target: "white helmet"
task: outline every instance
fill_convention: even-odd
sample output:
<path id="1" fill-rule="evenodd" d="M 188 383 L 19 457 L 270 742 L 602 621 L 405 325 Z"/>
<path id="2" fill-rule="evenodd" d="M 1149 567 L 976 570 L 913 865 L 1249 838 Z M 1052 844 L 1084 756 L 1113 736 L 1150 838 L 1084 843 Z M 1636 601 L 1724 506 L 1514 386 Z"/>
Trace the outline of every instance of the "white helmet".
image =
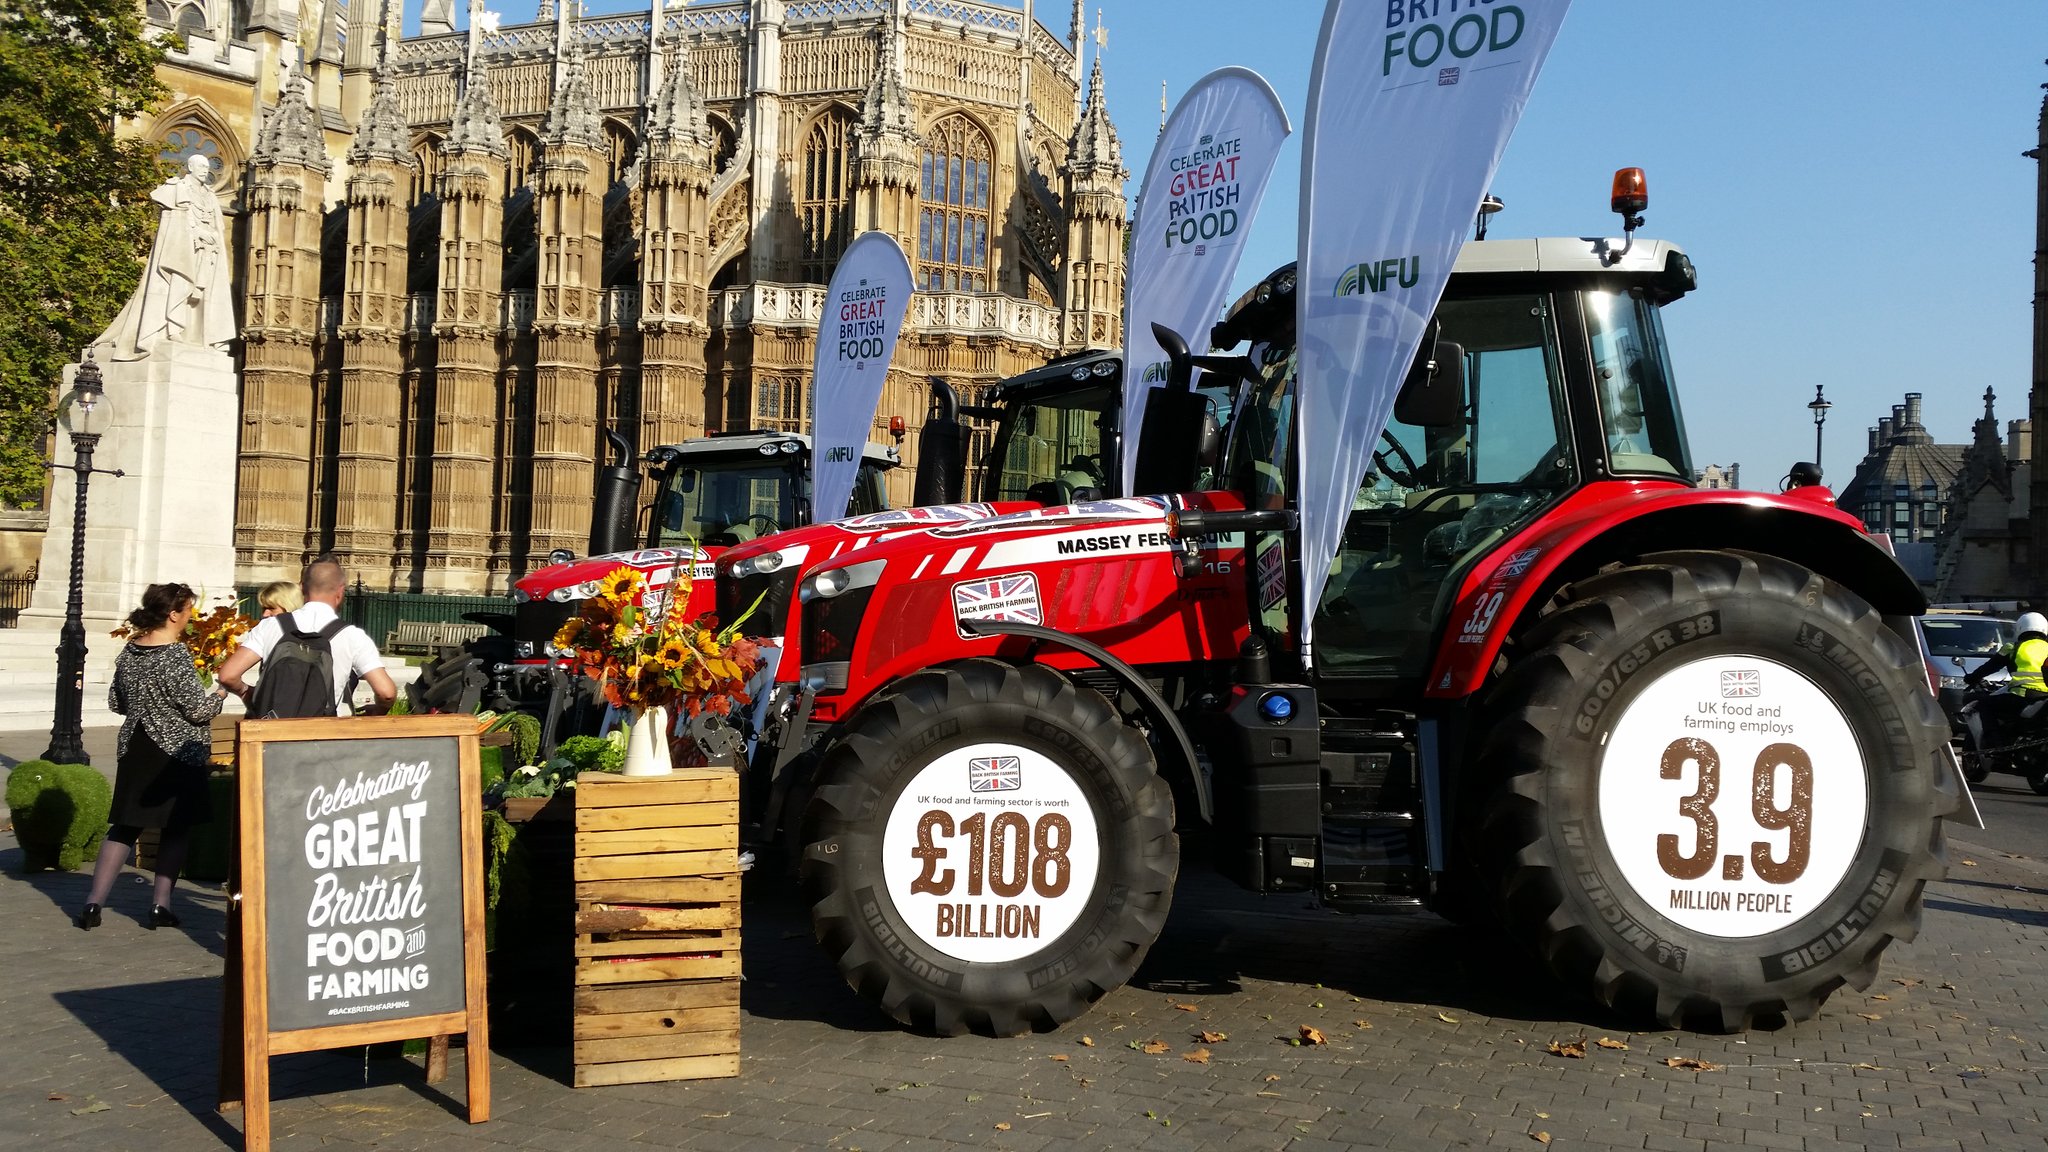
<path id="1" fill-rule="evenodd" d="M 2021 615 L 2016 622 L 2016 629 L 2019 634 L 2033 633 L 2048 636 L 2048 618 L 2037 612 L 2028 612 Z"/>

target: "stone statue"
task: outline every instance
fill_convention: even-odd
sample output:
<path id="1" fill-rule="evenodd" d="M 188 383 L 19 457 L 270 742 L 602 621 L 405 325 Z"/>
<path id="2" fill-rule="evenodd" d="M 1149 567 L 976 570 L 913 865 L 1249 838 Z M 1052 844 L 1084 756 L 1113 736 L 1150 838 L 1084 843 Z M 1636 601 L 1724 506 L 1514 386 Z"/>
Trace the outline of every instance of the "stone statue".
<path id="1" fill-rule="evenodd" d="M 209 157 L 195 154 L 188 159 L 185 174 L 162 183 L 150 196 L 164 210 L 140 286 L 94 346 L 107 348 L 103 358 L 116 361 L 145 358 L 159 343 L 168 342 L 223 348 L 236 337 L 222 209 L 211 187 L 212 166 Z"/>

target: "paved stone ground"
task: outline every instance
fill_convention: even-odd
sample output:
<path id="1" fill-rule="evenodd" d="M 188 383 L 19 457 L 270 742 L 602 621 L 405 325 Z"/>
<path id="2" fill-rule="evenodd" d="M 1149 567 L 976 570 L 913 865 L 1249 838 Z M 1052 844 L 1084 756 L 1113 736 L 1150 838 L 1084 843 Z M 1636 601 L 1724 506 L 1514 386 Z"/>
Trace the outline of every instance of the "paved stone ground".
<path id="1" fill-rule="evenodd" d="M 1839 994 L 1814 1022 L 1740 1038 L 1629 1030 L 1524 973 L 1485 939 L 1430 918 L 1345 918 L 1313 911 L 1300 898 L 1257 899 L 1195 867 L 1183 878 L 1170 926 L 1137 980 L 1058 1033 L 1008 1040 L 930 1039 L 901 1032 L 846 991 L 810 940 L 802 906 L 771 882 L 749 880 L 742 1075 L 731 1081 L 571 1090 L 566 1047 L 506 1048 L 492 1053 L 495 1120 L 474 1128 L 462 1120 L 460 1051 L 445 1086 L 427 1087 L 414 1060 L 366 1061 L 361 1048 L 275 1060 L 273 1124 L 277 1148 L 794 1148 L 862 1150 L 1107 1148 L 1252 1149 L 1535 1147 L 1669 1150 L 2041 1149 L 2048 1134 L 2048 864 L 1965 845 L 1951 879 L 1932 888 L 1920 939 L 1894 948 L 1869 992 Z M 102 930 L 82 934 L 66 920 L 87 889 L 86 874 L 22 876 L 12 834 L 0 838 L 0 1149 L 176 1152 L 239 1146 L 239 1121 L 214 1114 L 223 903 L 219 889 L 188 885 L 177 898 L 185 929 L 147 933 L 136 921 L 148 898 L 139 874 L 121 882 Z M 1545 1054 L 1546 1044 L 1609 1037 L 1629 1046 L 1570 1059 Z M 1303 1024 L 1327 1035 L 1324 1046 L 1289 1045 Z M 1704 1059 L 1713 1070 L 1672 1070 L 1670 1057 Z M 1228 1040 L 1198 1044 L 1199 1030 L 1228 1033 Z"/>

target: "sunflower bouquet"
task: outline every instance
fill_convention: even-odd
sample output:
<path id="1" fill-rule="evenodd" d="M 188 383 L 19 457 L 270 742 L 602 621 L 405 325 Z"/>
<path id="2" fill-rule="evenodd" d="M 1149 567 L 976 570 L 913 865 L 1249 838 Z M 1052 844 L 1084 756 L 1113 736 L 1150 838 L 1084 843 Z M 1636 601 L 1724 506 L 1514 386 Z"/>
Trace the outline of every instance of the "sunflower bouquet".
<path id="1" fill-rule="evenodd" d="M 713 617 L 685 618 L 691 584 L 690 562 L 678 562 L 674 577 L 665 588 L 649 589 L 644 574 L 626 565 L 614 569 L 600 581 L 597 594 L 584 600 L 577 615 L 565 623 L 552 641 L 557 649 L 573 651 L 580 671 L 596 680 L 607 703 L 636 714 L 660 707 L 695 716 L 705 712 L 729 715 L 735 706 L 751 702 L 743 687 L 764 662 L 758 644 L 739 635 L 739 629 L 753 609 L 721 628 Z"/>
<path id="2" fill-rule="evenodd" d="M 241 614 L 236 603 L 223 603 L 203 616 L 195 614 L 187 623 L 182 640 L 192 654 L 194 667 L 202 683 L 208 687 L 212 686 L 219 669 L 238 647 L 241 637 L 257 622 L 252 618 Z M 127 639 L 131 634 L 131 627 L 124 622 L 109 634 L 116 639 Z"/>

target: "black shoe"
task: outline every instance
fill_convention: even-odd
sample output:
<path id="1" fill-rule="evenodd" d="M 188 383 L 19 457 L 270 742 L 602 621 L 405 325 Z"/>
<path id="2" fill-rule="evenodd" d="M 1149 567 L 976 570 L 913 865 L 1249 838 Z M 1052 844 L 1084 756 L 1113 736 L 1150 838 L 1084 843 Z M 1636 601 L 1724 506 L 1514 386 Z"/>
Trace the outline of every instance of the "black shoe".
<path id="1" fill-rule="evenodd" d="M 95 903 L 88 903 L 74 919 L 78 927 L 88 931 L 100 925 L 102 921 L 101 906 Z"/>
<path id="2" fill-rule="evenodd" d="M 181 926 L 181 920 L 166 907 L 161 905 L 152 905 L 149 915 L 144 925 L 148 930 L 154 930 L 160 927 L 177 927 Z M 97 909 L 94 913 L 95 922 L 97 922 Z"/>

